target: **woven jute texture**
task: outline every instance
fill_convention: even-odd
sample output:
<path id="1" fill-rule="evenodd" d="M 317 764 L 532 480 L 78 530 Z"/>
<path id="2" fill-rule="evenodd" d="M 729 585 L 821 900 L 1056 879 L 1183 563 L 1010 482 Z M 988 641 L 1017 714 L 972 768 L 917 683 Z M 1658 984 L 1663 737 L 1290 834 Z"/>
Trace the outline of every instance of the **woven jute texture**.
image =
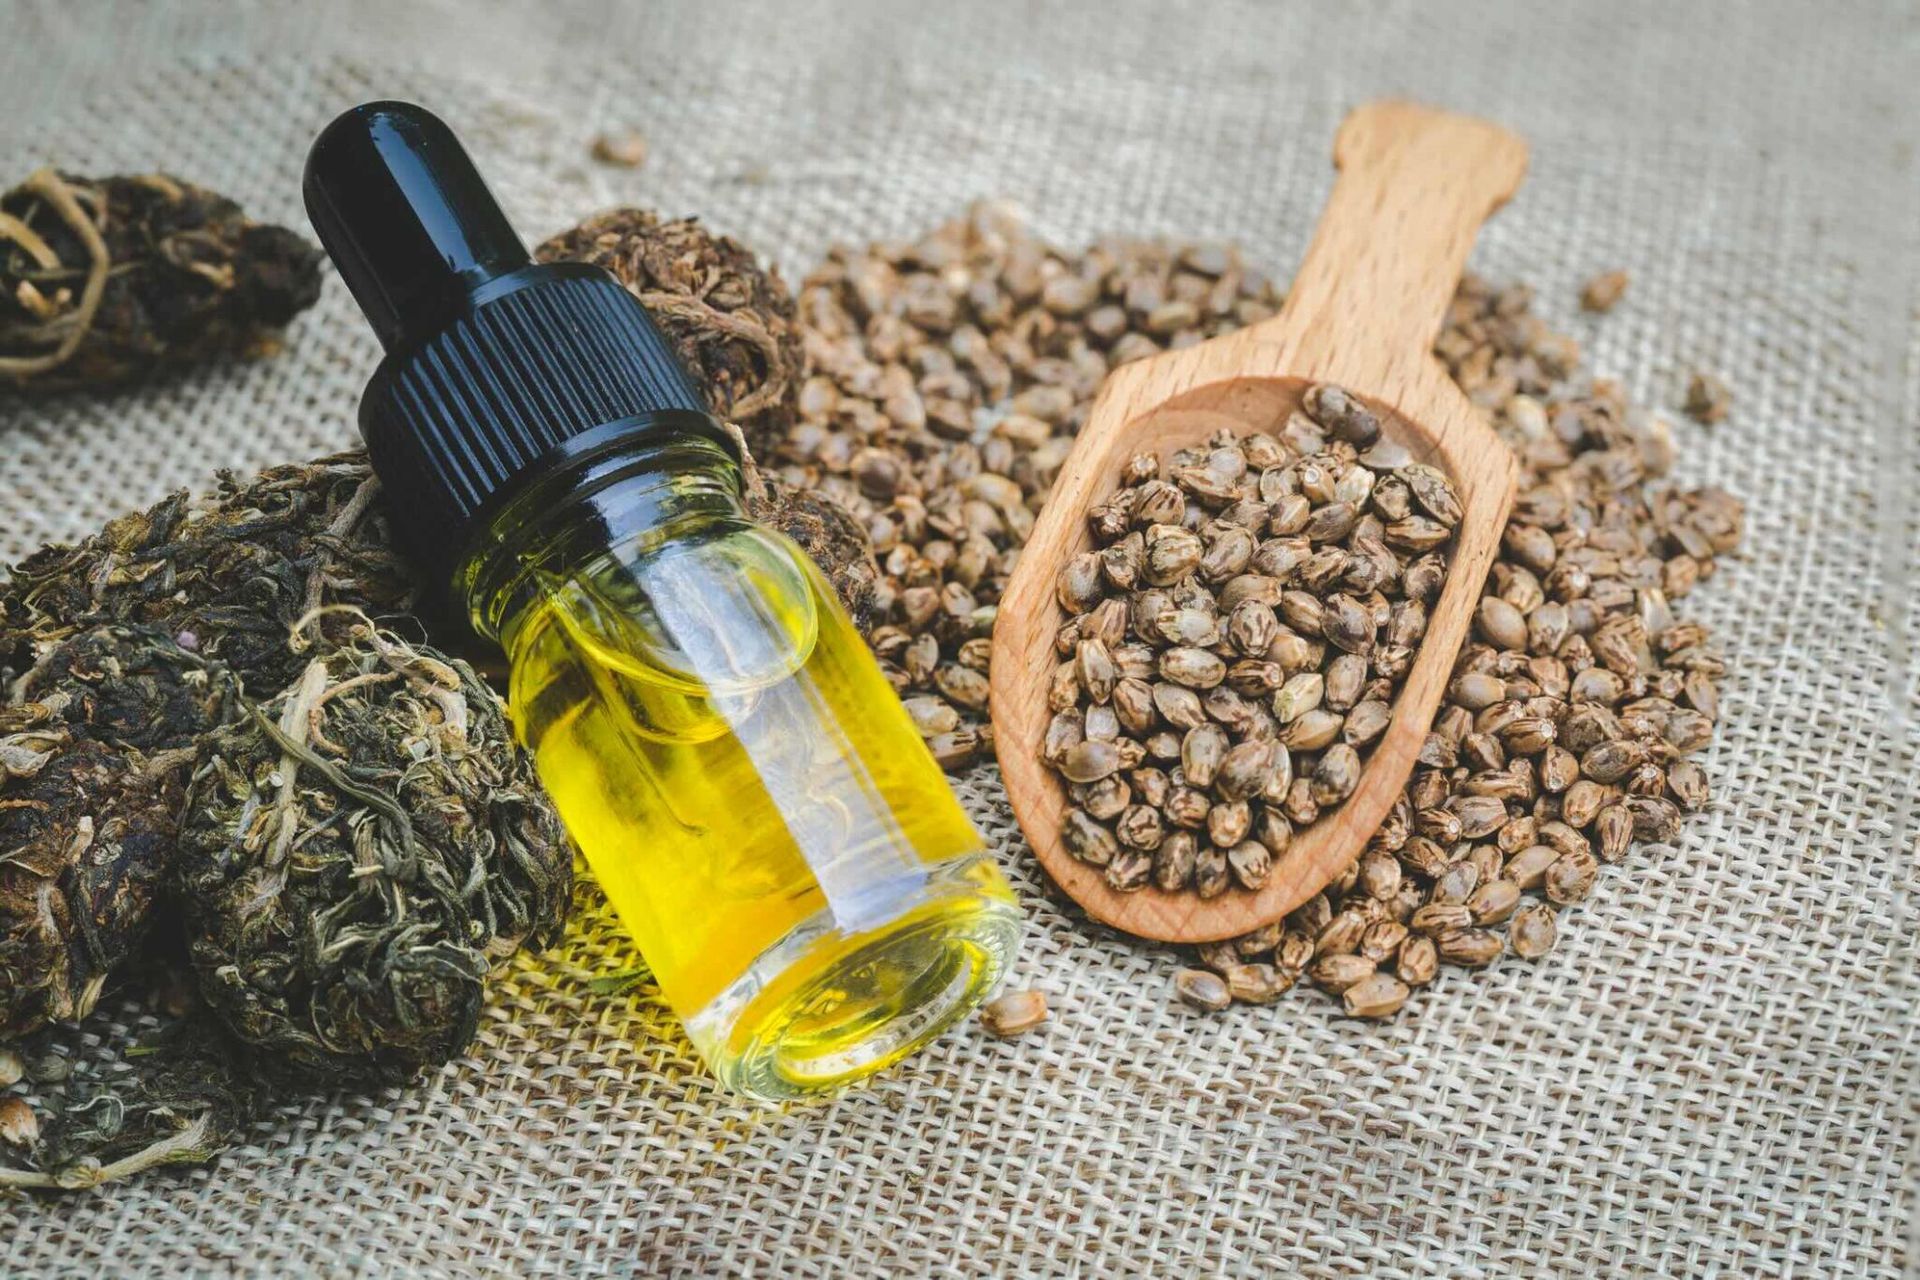
<path id="1" fill-rule="evenodd" d="M 1498 118 L 1532 140 L 1534 171 L 1476 250 L 1480 272 L 1539 285 L 1541 309 L 1642 402 L 1673 407 L 1690 368 L 1717 370 L 1736 390 L 1729 422 L 1677 428 L 1685 480 L 1721 484 L 1750 502 L 1748 546 L 1685 606 L 1716 629 L 1733 661 L 1721 734 L 1706 759 L 1717 798 L 1672 847 L 1642 848 L 1562 920 L 1560 947 L 1543 961 L 1447 975 L 1387 1026 L 1351 1022 L 1315 995 L 1204 1018 L 1170 1004 L 1171 956 L 1095 929 L 1048 897 L 989 770 L 960 787 L 1033 915 L 1014 983 L 1045 989 L 1056 1015 L 1046 1030 L 1010 1045 L 965 1028 L 864 1090 L 825 1105 L 761 1110 L 717 1093 L 653 993 L 597 996 L 586 981 L 634 963 L 617 927 L 589 890 L 568 943 L 501 978 L 471 1056 L 409 1088 L 293 1104 L 214 1170 L 159 1176 L 61 1202 L 0 1204 L 0 1274 L 36 1275 L 711 1275 L 1898 1276 L 1910 1258 L 1916 981 L 1915 713 L 1916 369 L 1915 11 L 1900 5 L 999 4 L 776 3 L 736 8 L 691 0 L 603 13 L 541 7 L 0 5 L 0 153 L 11 181 L 43 161 L 90 173 L 163 168 L 232 193 L 258 214 L 302 226 L 297 183 L 307 141 L 337 109 L 376 95 L 423 99 L 460 130 L 525 233 L 541 236 L 616 201 L 700 214 L 802 275 L 830 242 L 915 233 L 981 196 L 1010 196 L 1063 243 L 1114 230 L 1237 240 L 1280 277 L 1296 262 L 1329 181 L 1328 144 L 1343 109 L 1393 91 Z M 180 486 L 345 445 L 376 346 L 334 280 L 275 361 L 210 370 L 136 394 L 0 407 L 0 557 L 11 558 Z M 1577 314 L 1578 281 L 1616 266 L 1633 272 L 1628 301 L 1603 322 Z M 637 173 L 593 165 L 589 140 L 624 125 L 645 130 L 653 155 Z"/>

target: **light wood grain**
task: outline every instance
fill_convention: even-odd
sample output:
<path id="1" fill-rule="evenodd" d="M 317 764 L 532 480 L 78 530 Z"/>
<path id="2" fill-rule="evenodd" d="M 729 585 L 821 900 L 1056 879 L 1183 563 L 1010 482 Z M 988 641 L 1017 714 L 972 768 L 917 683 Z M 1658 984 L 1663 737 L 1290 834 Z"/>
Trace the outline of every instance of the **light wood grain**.
<path id="1" fill-rule="evenodd" d="M 1143 937 L 1188 943 L 1234 937 L 1277 919 L 1317 892 L 1356 859 L 1402 789 L 1432 720 L 1494 554 L 1514 492 L 1515 461 L 1430 353 L 1480 224 L 1516 190 L 1527 164 L 1525 143 L 1495 125 L 1410 104 L 1387 102 L 1362 106 L 1347 117 L 1335 141 L 1336 182 L 1304 262 L 1278 316 L 1230 335 L 1118 368 L 1103 385 L 1000 603 L 994 638 L 990 706 L 997 754 L 1014 813 L 1048 874 L 1096 919 Z M 1449 574 L 1387 729 L 1368 758 L 1360 786 L 1345 804 L 1298 835 L 1257 894 L 1234 889 L 1210 901 L 1150 888 L 1122 895 L 1065 850 L 1060 832 L 1067 799 L 1062 781 L 1040 763 L 1055 631 L 1064 618 L 1053 591 L 1059 566 L 1092 544 L 1084 513 L 1111 495 L 1126 457 L 1143 449 L 1165 453 L 1201 440 L 1224 425 L 1240 431 L 1278 426 L 1314 382 L 1333 382 L 1363 396 L 1381 416 L 1388 435 L 1452 476 L 1464 507 Z"/>

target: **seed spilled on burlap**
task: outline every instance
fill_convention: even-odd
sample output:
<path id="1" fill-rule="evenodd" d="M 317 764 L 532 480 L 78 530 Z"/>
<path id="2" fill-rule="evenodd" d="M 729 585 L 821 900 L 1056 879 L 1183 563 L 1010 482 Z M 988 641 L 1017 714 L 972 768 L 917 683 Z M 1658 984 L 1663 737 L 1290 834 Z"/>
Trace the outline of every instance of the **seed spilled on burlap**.
<path id="1" fill-rule="evenodd" d="M 1533 315 L 1529 289 L 1463 281 L 1435 348 L 1450 373 L 1521 458 L 1521 491 L 1470 635 L 1406 791 L 1356 864 L 1278 926 L 1197 950 L 1203 967 L 1222 976 L 1219 989 L 1182 977 L 1189 1004 L 1269 1000 L 1303 976 L 1341 998 L 1354 1016 L 1385 1017 L 1446 966 L 1482 967 L 1509 953 L 1535 959 L 1555 944 L 1557 909 L 1581 901 L 1635 842 L 1673 840 L 1685 815 L 1708 803 L 1706 775 L 1691 757 L 1711 740 L 1724 661 L 1678 604 L 1739 542 L 1744 512 L 1725 492 L 1674 486 L 1671 429 L 1580 368 L 1578 345 Z M 1076 253 L 1041 243 L 1002 204 L 984 204 L 913 242 L 837 250 L 802 286 L 799 303 L 806 362 L 797 420 L 769 460 L 787 483 L 818 488 L 848 507 L 871 535 L 882 572 L 871 642 L 938 759 L 956 771 L 985 758 L 989 638 L 1000 593 L 1102 378 L 1116 365 L 1218 335 L 1274 314 L 1282 295 L 1231 247 L 1109 239 Z M 1063 772 L 1113 824 L 1082 807 L 1074 838 L 1113 858 L 1151 839 L 1150 822 L 1105 783 L 1122 768 L 1084 724 L 1056 738 Z M 1111 653 L 1082 655 L 1076 640 L 1073 677 L 1140 721 L 1193 715 L 1187 699 L 1157 683 L 1202 693 L 1214 674 L 1206 645 L 1172 646 L 1157 658 L 1144 703 Z M 1194 552 L 1177 536 L 1146 548 L 1120 552 L 1119 572 L 1164 573 Z M 1206 735 L 1196 753 L 1217 770 L 1240 743 L 1229 726 L 1223 744 Z M 1092 591 L 1109 570 L 1096 562 L 1062 589 Z M 1205 819 L 1170 787 L 1155 809 Z M 1727 399 L 1717 385 L 1693 407 L 1704 418 Z M 1127 779 L 1130 792 L 1157 795 L 1155 780 Z"/>

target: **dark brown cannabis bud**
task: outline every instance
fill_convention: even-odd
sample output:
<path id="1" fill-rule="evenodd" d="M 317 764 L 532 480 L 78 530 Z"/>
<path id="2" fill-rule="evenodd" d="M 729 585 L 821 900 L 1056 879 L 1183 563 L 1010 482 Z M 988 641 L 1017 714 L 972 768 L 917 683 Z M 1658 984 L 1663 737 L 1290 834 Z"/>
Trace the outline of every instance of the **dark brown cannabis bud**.
<path id="1" fill-rule="evenodd" d="M 40 393 L 122 383 L 165 367 L 180 367 L 222 355 L 255 354 L 272 348 L 272 334 L 318 298 L 320 252 L 289 229 L 253 223 L 229 198 L 163 175 L 84 179 L 43 169 L 0 198 L 0 384 Z"/>
<path id="2" fill-rule="evenodd" d="M 525 757 L 515 750 L 501 702 L 466 665 L 377 632 L 362 619 L 341 645 L 320 651 L 291 688 L 204 741 L 183 814 L 175 880 L 202 996 L 239 1039 L 313 1080 L 392 1080 L 459 1055 L 475 1033 L 487 969 L 524 943 L 542 946 L 557 936 L 570 902 L 571 848 Z"/>
<path id="3" fill-rule="evenodd" d="M 863 636 L 874 623 L 879 572 L 867 529 L 844 508 L 820 492 L 787 485 L 758 467 L 749 454 L 744 469 L 744 496 L 747 510 L 754 519 L 785 534 L 819 565 Z"/>
<path id="4" fill-rule="evenodd" d="M 756 470 L 750 458 L 769 458 L 795 420 L 801 354 L 793 299 L 776 271 L 762 268 L 752 253 L 733 239 L 713 236 L 693 218 L 664 222 L 652 211 L 630 208 L 609 211 L 547 241 L 535 253 L 540 261 L 585 261 L 608 268 L 650 311 L 674 343 L 682 362 L 703 386 L 711 411 L 737 431 L 749 455 L 745 492 L 750 515 L 792 537 L 822 568 L 863 633 L 871 626 L 878 573 L 867 531 L 841 506 L 822 494 L 790 488 Z"/>
<path id="5" fill-rule="evenodd" d="M 172 806 L 135 758 L 95 742 L 81 741 L 62 745 L 32 774 L 10 778 L 0 801 L 0 1022 L 0 1041 L 25 1034 L 48 1023 L 83 1018 L 96 1003 L 113 965 L 124 959 L 149 919 L 173 839 Z M 16 745 L 19 734 L 0 734 L 0 744 Z"/>
<path id="6" fill-rule="evenodd" d="M 664 221 L 652 211 L 625 207 L 604 213 L 543 243 L 534 253 L 538 262 L 583 261 L 606 267 L 646 306 L 674 344 L 683 363 L 702 384 L 714 415 L 739 425 L 756 456 L 771 457 L 773 447 L 784 438 L 795 417 L 801 354 L 792 296 L 776 271 L 762 268 L 751 252 L 731 238 L 714 235 L 692 218 Z"/>
<path id="7" fill-rule="evenodd" d="M 92 1009 L 111 972 L 140 944 L 161 893 L 193 743 L 232 712 L 234 690 L 227 674 L 149 628 L 106 626 L 84 631 L 54 649 L 20 684 L 18 700 L 0 709 L 0 1040 L 14 1039 L 52 1022 L 82 1018 Z"/>
<path id="8" fill-rule="evenodd" d="M 246 482 L 224 472 L 213 496 L 196 500 L 177 492 L 146 511 L 114 519 L 102 531 L 78 544 L 46 546 L 14 567 L 0 589 L 0 674 L 24 671 L 53 645 L 84 628 L 104 622 L 138 623 L 163 628 L 186 648 L 226 665 L 256 698 L 284 689 L 306 663 L 287 643 L 297 624 L 308 639 L 336 632 L 347 624 L 333 606 L 348 606 L 378 617 L 406 610 L 414 599 L 412 579 L 389 541 L 376 483 L 363 453 L 354 452 L 269 470 Z"/>

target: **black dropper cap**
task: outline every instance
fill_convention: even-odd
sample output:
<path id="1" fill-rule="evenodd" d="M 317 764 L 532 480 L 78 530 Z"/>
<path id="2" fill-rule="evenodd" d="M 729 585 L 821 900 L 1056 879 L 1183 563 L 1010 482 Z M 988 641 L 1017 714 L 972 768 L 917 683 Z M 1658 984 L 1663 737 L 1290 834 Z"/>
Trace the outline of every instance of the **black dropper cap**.
<path id="1" fill-rule="evenodd" d="M 361 430 L 403 542 L 440 591 L 492 512 L 509 494 L 573 454 L 581 436 L 624 425 L 666 434 L 698 433 L 732 446 L 646 309 L 604 268 L 575 263 L 535 265 L 451 129 L 421 106 L 389 101 L 364 104 L 341 115 L 322 132 L 309 153 L 303 187 L 309 218 L 388 354 L 361 400 Z"/>

